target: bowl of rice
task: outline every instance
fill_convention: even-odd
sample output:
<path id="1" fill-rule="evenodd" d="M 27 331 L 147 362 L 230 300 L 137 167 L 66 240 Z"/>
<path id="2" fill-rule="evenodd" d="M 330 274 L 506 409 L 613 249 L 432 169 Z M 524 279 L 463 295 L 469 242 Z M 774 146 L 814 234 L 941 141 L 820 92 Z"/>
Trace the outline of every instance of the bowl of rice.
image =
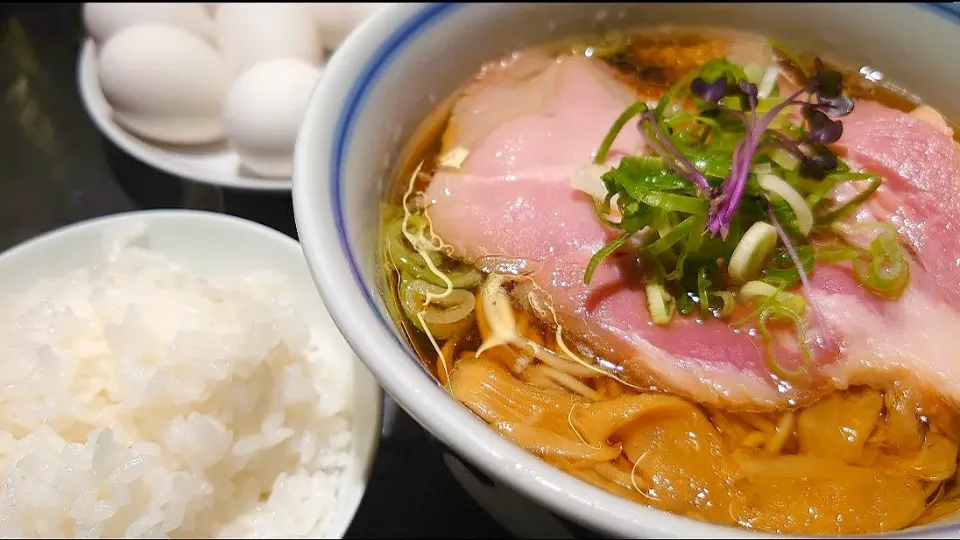
<path id="1" fill-rule="evenodd" d="M 0 254 L 0 474 L 0 537 L 92 538 L 99 537 L 236 537 L 339 538 L 345 533 L 361 500 L 379 440 L 382 394 L 376 382 L 342 338 L 316 292 L 297 241 L 268 228 L 239 218 L 197 211 L 162 210 L 127 213 L 90 220 L 36 238 Z"/>

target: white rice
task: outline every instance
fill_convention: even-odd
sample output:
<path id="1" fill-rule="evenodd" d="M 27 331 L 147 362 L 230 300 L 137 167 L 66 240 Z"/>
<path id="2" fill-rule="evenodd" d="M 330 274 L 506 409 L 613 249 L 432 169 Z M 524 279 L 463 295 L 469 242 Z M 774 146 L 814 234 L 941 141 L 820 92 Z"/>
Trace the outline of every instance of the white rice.
<path id="1" fill-rule="evenodd" d="M 39 282 L 32 290 L 0 304 L 0 537 L 293 537 L 322 534 L 336 507 L 340 473 L 350 460 L 351 437 L 352 365 L 346 358 L 323 357 L 303 320 L 283 299 L 283 277 L 266 273 L 202 278 L 185 271 L 155 253 L 129 245 L 110 254 L 103 264 Z"/>

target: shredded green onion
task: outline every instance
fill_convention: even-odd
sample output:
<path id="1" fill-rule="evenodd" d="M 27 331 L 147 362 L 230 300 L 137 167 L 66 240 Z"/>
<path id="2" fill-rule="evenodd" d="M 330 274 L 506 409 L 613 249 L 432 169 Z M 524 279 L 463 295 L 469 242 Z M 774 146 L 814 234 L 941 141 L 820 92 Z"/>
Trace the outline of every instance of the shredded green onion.
<path id="1" fill-rule="evenodd" d="M 789 171 L 796 171 L 799 167 L 801 162 L 798 158 L 789 152 L 781 148 L 776 148 L 771 152 L 770 157 L 776 164 Z"/>
<path id="2" fill-rule="evenodd" d="M 764 280 L 785 288 L 789 288 L 800 282 L 800 271 L 796 267 L 792 258 L 787 250 L 777 250 L 764 272 Z M 794 248 L 805 273 L 809 274 L 815 266 L 816 256 L 814 248 L 809 245 L 801 245 Z"/>
<path id="3" fill-rule="evenodd" d="M 394 267 L 402 273 L 444 288 L 447 284 L 429 268 L 424 257 L 413 249 L 408 243 L 402 232 L 402 219 L 398 218 L 387 225 L 384 238 L 386 253 Z M 482 280 L 483 273 L 473 267 L 464 265 L 451 261 L 445 261 L 445 257 L 438 251 L 431 251 L 426 254 L 435 267 L 449 263 L 450 269 L 444 273 L 450 280 L 454 288 L 467 289 L 477 286 Z M 426 230 L 427 223 L 423 217 L 417 214 L 411 214 L 407 221 L 412 229 L 421 233 Z"/>
<path id="4" fill-rule="evenodd" d="M 809 325 L 804 317 L 806 303 L 801 296 L 783 292 L 783 287 L 774 287 L 770 284 L 758 281 L 750 281 L 740 289 L 740 297 L 757 307 L 746 319 L 733 326 L 741 327 L 755 319 L 757 330 L 761 337 L 764 345 L 764 360 L 771 372 L 783 380 L 793 380 L 803 376 L 812 360 L 812 354 L 806 342 L 806 333 Z M 777 361 L 775 350 L 775 341 L 769 325 L 773 324 L 793 326 L 801 353 L 801 366 L 795 370 L 788 370 Z"/>
<path id="5" fill-rule="evenodd" d="M 584 278 L 584 284 L 589 285 L 598 266 L 601 261 L 621 248 L 630 238 L 635 232 L 626 231 L 612 241 L 605 245 L 592 256 L 585 271 Z"/>
<path id="6" fill-rule="evenodd" d="M 710 306 L 708 289 L 712 284 L 707 274 L 707 267 L 702 267 L 698 273 L 697 277 L 699 304 L 702 317 L 706 318 L 709 313 Z"/>
<path id="7" fill-rule="evenodd" d="M 604 181 L 621 185 L 627 195 L 636 201 L 652 207 L 670 211 L 675 211 L 690 214 L 706 214 L 709 208 L 709 201 L 693 196 L 678 195 L 662 191 L 657 191 L 639 183 L 631 181 L 629 177 L 624 178 L 624 173 L 618 168 L 604 174 Z"/>
<path id="8" fill-rule="evenodd" d="M 829 263 L 834 263 L 848 261 L 852 261 L 860 258 L 865 251 L 852 246 L 837 244 L 820 245 L 816 250 L 815 255 L 817 261 Z"/>
<path id="9" fill-rule="evenodd" d="M 608 217 L 610 206 L 608 201 L 599 201 L 593 198 L 592 205 L 597 219 L 606 225 L 613 228 L 617 228 L 620 224 L 609 219 Z"/>
<path id="10" fill-rule="evenodd" d="M 797 55 L 792 52 L 783 42 L 769 37 L 768 42 L 769 46 L 781 55 L 794 67 L 801 71 L 804 76 L 810 76 L 810 71 L 804 64 Z"/>
<path id="11" fill-rule="evenodd" d="M 412 267 L 426 267 L 426 262 L 424 257 L 408 246 L 406 241 L 402 232 L 402 219 L 396 219 L 387 226 L 385 236 L 385 241 L 388 254 L 392 263 L 400 270 L 413 271 Z M 428 256 L 434 264 L 440 264 L 442 261 L 442 255 L 438 252 L 430 252 Z"/>
<path id="12" fill-rule="evenodd" d="M 845 203 L 824 213 L 817 216 L 817 224 L 827 224 L 843 216 L 852 210 L 858 207 L 864 202 L 880 187 L 881 181 L 880 177 L 876 176 L 871 176 L 868 180 L 869 184 L 855 196 Z"/>
<path id="13" fill-rule="evenodd" d="M 806 341 L 807 324 L 802 314 L 787 304 L 772 302 L 759 314 L 757 328 L 765 345 L 764 356 L 767 365 L 774 374 L 784 380 L 795 380 L 801 377 L 807 370 L 812 361 L 812 356 Z M 801 352 L 802 365 L 797 370 L 789 370 L 779 363 L 776 357 L 774 349 L 774 341 L 768 323 L 772 322 L 786 322 L 794 326 Z"/>
<path id="14" fill-rule="evenodd" d="M 909 281 L 910 274 L 909 267 L 904 252 L 897 239 L 896 233 L 883 231 L 870 243 L 869 252 L 872 258 L 869 262 L 859 258 L 853 262 L 853 266 L 857 280 L 865 287 L 876 295 L 889 300 L 897 299 L 904 291 Z"/>
<path id="15" fill-rule="evenodd" d="M 661 236 L 658 240 L 646 247 L 647 251 L 653 255 L 665 254 L 666 250 L 678 243 L 688 235 L 695 221 L 694 217 L 692 216 L 687 218 L 682 222 L 665 233 L 661 232 Z"/>
<path id="16" fill-rule="evenodd" d="M 595 164 L 602 164 L 605 160 L 609 151 L 618 135 L 626 123 L 631 119 L 639 115 L 648 110 L 647 106 L 644 102 L 638 101 L 626 109 L 616 120 L 607 133 L 600 145 L 595 155 L 593 162 Z"/>

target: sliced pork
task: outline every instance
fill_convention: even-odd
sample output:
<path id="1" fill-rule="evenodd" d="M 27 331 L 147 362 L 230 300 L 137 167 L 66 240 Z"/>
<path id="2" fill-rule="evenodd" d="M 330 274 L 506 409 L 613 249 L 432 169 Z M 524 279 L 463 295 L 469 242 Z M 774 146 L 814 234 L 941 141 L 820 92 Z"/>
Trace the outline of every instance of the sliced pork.
<path id="1" fill-rule="evenodd" d="M 437 172 L 427 192 L 434 231 L 466 261 L 529 275 L 552 300 L 563 327 L 605 357 L 620 364 L 633 382 L 665 388 L 702 402 L 754 409 L 768 408 L 815 396 L 832 388 L 910 374 L 960 402 L 960 352 L 949 346 L 951 335 L 960 332 L 960 288 L 955 267 L 960 263 L 960 237 L 952 233 L 952 222 L 960 217 L 960 169 L 956 147 L 947 135 L 930 124 L 874 104 L 860 103 L 845 125 L 842 143 L 854 161 L 882 173 L 887 181 L 882 194 L 887 206 L 872 208 L 860 219 L 892 219 L 917 253 L 909 289 L 898 302 L 885 302 L 860 289 L 847 268 L 818 265 L 813 277 L 813 299 L 823 316 L 818 325 L 828 338 L 815 353 L 819 376 L 791 386 L 773 376 L 762 355 L 762 341 L 747 329 L 736 331 L 720 320 L 676 319 L 665 328 L 650 323 L 636 261 L 631 256 L 613 257 L 602 263 L 589 286 L 583 285 L 583 273 L 592 254 L 615 235 L 596 218 L 590 199 L 571 187 L 574 172 L 589 162 L 613 121 L 636 97 L 616 82 L 600 62 L 574 56 L 561 61 L 543 60 L 538 71 L 525 64 L 518 77 L 485 76 L 476 81 L 453 112 L 444 151 L 460 151 L 459 168 Z M 615 141 L 608 161 L 612 165 L 643 147 L 636 129 L 626 128 Z M 799 366 L 800 357 L 795 344 L 784 343 L 776 349 L 779 363 L 789 369 Z M 489 111 L 501 111 L 497 122 L 490 123 Z"/>

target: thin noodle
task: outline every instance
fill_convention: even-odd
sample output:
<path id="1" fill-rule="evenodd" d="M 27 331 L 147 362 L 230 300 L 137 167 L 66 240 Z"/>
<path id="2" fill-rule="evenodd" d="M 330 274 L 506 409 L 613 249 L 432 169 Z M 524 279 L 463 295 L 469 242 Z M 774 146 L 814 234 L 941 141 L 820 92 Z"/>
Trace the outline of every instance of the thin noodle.
<path id="1" fill-rule="evenodd" d="M 780 418 L 777 423 L 775 432 L 767 441 L 764 447 L 764 453 L 769 456 L 776 455 L 780 453 L 790 437 L 794 432 L 795 422 L 796 416 L 794 411 L 786 411 Z"/>
<path id="2" fill-rule="evenodd" d="M 553 318 L 556 328 L 556 335 L 558 338 L 558 345 L 560 345 L 564 353 L 568 355 L 572 360 L 592 371 L 611 378 L 629 387 L 643 392 L 643 389 L 624 380 L 608 372 L 586 362 L 567 348 L 562 339 L 562 326 L 559 321 L 551 302 L 546 306 Z M 533 287 L 546 294 L 545 291 L 528 276 L 511 276 L 515 279 L 529 279 Z M 527 297 L 532 301 L 532 295 Z"/>
<path id="3" fill-rule="evenodd" d="M 532 369 L 526 371 L 524 375 L 526 382 L 543 389 L 552 390 L 559 390 L 563 392 L 564 388 L 549 378 L 542 372 Z"/>
<path id="4" fill-rule="evenodd" d="M 631 492 L 636 491 L 631 484 L 630 477 L 628 471 L 622 470 L 612 462 L 602 462 L 594 465 L 594 470 L 602 477 Z"/>
<path id="5" fill-rule="evenodd" d="M 741 439 L 740 445 L 751 448 L 755 448 L 763 445 L 768 440 L 769 434 L 758 430 L 750 433 Z"/>
<path id="6" fill-rule="evenodd" d="M 572 415 L 576 406 L 581 404 L 578 402 L 574 402 L 571 406 L 569 411 L 567 417 L 568 424 L 574 433 L 582 443 L 592 448 L 595 448 L 598 452 L 603 448 L 599 446 L 590 445 L 584 438 L 579 431 L 575 426 L 572 420 Z"/>
<path id="7" fill-rule="evenodd" d="M 559 371 L 575 376 L 587 377 L 593 374 L 594 370 L 588 370 L 584 371 L 582 367 L 569 361 L 561 357 L 552 351 L 545 347 L 533 346 L 534 352 L 534 356 L 545 364 Z"/>
<path id="8" fill-rule="evenodd" d="M 410 214 L 408 206 L 408 201 L 414 187 L 415 179 L 420 173 L 423 164 L 421 161 L 411 178 L 403 196 L 402 203 L 404 211 L 404 216 L 401 223 L 401 231 L 405 237 L 423 259 L 429 270 L 442 280 L 446 287 L 445 291 L 438 295 L 428 292 L 425 295 L 425 305 L 429 305 L 432 300 L 444 298 L 453 293 L 453 284 L 449 277 L 441 271 L 436 266 L 429 257 L 427 252 L 411 233 L 408 230 L 408 225 Z M 425 214 L 425 219 L 430 223 L 429 218 Z"/>
<path id="9" fill-rule="evenodd" d="M 776 428 L 775 424 L 766 418 L 756 413 L 742 413 L 737 415 L 740 420 L 759 430 L 769 434 L 775 432 Z"/>
<path id="10" fill-rule="evenodd" d="M 438 367 L 442 368 L 442 371 L 438 368 L 438 377 L 442 372 L 443 376 L 442 384 L 447 385 L 449 380 L 449 370 L 446 358 L 454 359 L 455 357 L 457 343 L 459 339 L 459 334 L 447 339 L 441 348 L 441 353 L 438 357 L 437 361 Z"/>
<path id="11" fill-rule="evenodd" d="M 520 353 L 516 355 L 514 366 L 516 373 L 520 374 L 524 372 L 534 361 L 535 357 L 529 355 L 524 353 Z"/>
<path id="12" fill-rule="evenodd" d="M 558 370 L 548 365 L 541 365 L 536 368 L 542 371 L 547 377 L 572 391 L 596 401 L 600 396 L 596 391 L 573 377 L 569 374 Z"/>
<path id="13" fill-rule="evenodd" d="M 927 507 L 933 506 L 943 499 L 945 491 L 945 482 L 928 482 L 924 489 L 924 496 L 928 499 Z"/>
<path id="14" fill-rule="evenodd" d="M 631 484 L 638 493 L 650 500 L 660 502 L 659 498 L 652 495 L 646 490 L 640 488 L 636 481 L 636 470 L 641 461 L 643 461 L 647 456 L 649 452 L 643 452 L 638 458 L 631 468 L 630 476 Z"/>
<path id="15" fill-rule="evenodd" d="M 416 315 L 429 340 L 437 353 L 442 365 L 444 369 L 444 376 L 447 381 L 443 386 L 452 394 L 453 392 L 450 382 L 449 373 L 447 370 L 447 363 L 441 348 L 429 330 L 424 320 L 424 315 L 422 311 Z"/>

